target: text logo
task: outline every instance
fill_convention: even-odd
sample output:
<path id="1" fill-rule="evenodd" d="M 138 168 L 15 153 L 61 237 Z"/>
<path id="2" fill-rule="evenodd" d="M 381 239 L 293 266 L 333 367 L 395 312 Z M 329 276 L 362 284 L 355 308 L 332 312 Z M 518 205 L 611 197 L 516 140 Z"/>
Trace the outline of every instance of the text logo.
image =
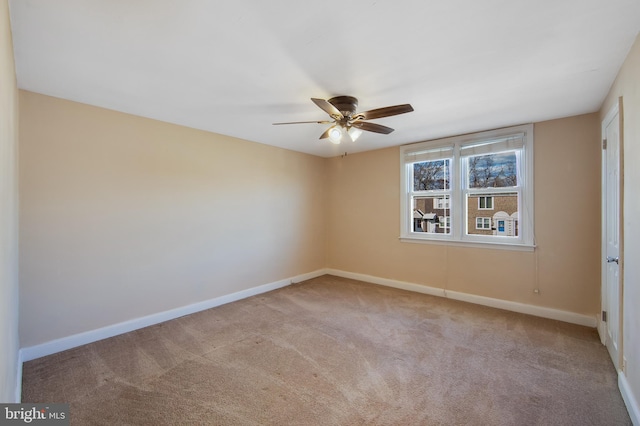
<path id="1" fill-rule="evenodd" d="M 54 426 L 70 426 L 69 413 L 69 404 L 40 404 L 26 403 L 24 404 L 0 404 L 0 426 L 21 425 Z"/>

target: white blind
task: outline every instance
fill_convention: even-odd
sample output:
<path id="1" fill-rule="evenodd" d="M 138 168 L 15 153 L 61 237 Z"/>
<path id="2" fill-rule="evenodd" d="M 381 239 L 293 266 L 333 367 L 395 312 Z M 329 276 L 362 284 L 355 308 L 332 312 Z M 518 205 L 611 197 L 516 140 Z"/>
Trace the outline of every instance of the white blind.
<path id="1" fill-rule="evenodd" d="M 474 156 L 505 151 L 523 149 L 525 142 L 525 137 L 524 133 L 522 133 L 500 138 L 471 143 L 467 145 L 462 145 L 460 149 L 460 155 L 464 157 L 467 156 Z"/>
<path id="2" fill-rule="evenodd" d="M 453 155 L 453 146 L 446 146 L 430 149 L 424 149 L 424 148 L 414 151 L 406 151 L 404 159 L 405 163 L 410 163 L 439 160 L 447 158 L 451 158 Z"/>

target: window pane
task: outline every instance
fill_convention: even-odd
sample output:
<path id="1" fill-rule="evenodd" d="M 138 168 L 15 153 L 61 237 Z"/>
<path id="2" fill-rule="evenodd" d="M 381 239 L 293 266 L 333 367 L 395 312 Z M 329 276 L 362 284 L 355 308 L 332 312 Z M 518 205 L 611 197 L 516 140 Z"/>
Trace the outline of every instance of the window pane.
<path id="1" fill-rule="evenodd" d="M 492 210 L 493 208 L 493 197 L 491 196 L 479 196 L 478 199 L 478 207 L 479 209 L 483 209 Z"/>
<path id="2" fill-rule="evenodd" d="M 518 192 L 511 193 L 498 193 L 487 195 L 468 194 L 466 205 L 467 211 L 467 234 L 478 235 L 491 235 L 513 237 L 517 237 L 519 234 Z M 488 210 L 489 204 L 493 210 Z"/>
<path id="3" fill-rule="evenodd" d="M 414 197 L 413 202 L 413 223 L 412 228 L 413 232 L 422 232 L 447 234 L 451 234 L 450 219 L 450 199 L 448 195 L 425 197 Z"/>
<path id="4" fill-rule="evenodd" d="M 480 188 L 503 187 L 517 186 L 517 172 L 516 151 L 511 151 L 502 153 L 473 156 L 467 158 L 468 172 L 468 188 Z"/>
<path id="5" fill-rule="evenodd" d="M 414 191 L 448 189 L 450 188 L 450 159 L 442 159 L 444 160 L 439 160 L 419 162 L 413 164 L 413 171 Z"/>

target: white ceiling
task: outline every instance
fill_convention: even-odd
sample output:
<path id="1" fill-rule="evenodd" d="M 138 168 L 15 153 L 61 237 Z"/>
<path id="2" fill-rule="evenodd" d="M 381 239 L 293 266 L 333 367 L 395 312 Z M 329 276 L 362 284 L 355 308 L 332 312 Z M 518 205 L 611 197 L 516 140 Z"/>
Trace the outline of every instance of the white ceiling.
<path id="1" fill-rule="evenodd" d="M 321 156 L 327 157 L 488 129 L 597 111 L 640 29 L 640 0 L 328 0 L 312 2 L 297 0 L 180 0 L 9 0 L 18 83 L 22 89 Z M 272 122 L 322 120 L 329 117 L 310 101 L 310 97 L 327 98 L 337 95 L 354 95 L 360 100 L 359 111 L 410 102 L 415 112 L 373 121 L 397 129 L 388 135 L 365 132 L 357 142 L 337 146 L 318 138 L 327 126 L 319 124 L 272 126 Z"/>

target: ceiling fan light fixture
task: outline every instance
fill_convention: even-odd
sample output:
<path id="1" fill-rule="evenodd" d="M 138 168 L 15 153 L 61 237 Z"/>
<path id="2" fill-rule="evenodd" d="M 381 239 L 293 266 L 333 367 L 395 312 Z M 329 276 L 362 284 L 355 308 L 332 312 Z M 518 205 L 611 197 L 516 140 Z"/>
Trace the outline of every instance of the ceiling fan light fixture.
<path id="1" fill-rule="evenodd" d="M 360 135 L 361 135 L 363 131 L 362 130 L 355 127 L 350 127 L 348 131 L 348 133 L 352 141 L 355 142 Z"/>
<path id="2" fill-rule="evenodd" d="M 331 142 L 335 144 L 340 144 L 341 142 L 342 136 L 342 132 L 339 126 L 334 126 L 329 130 L 329 134 L 328 137 Z"/>

